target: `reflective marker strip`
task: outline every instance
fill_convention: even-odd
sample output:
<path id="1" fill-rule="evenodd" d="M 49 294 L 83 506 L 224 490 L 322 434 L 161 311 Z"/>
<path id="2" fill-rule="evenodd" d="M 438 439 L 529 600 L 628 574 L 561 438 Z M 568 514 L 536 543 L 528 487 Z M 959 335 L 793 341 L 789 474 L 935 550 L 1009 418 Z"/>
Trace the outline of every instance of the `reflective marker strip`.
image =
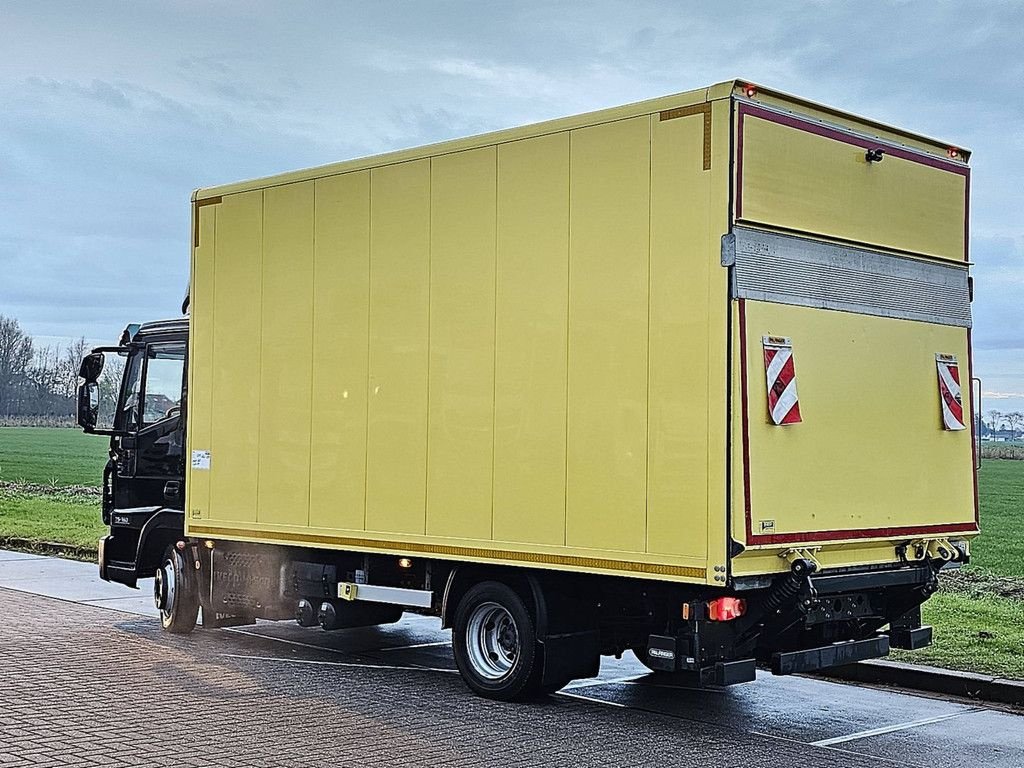
<path id="1" fill-rule="evenodd" d="M 957 358 L 953 355 L 941 354 L 936 354 L 936 362 L 938 378 L 938 384 L 944 430 L 951 431 L 965 430 L 966 426 L 964 418 Z"/>
<path id="2" fill-rule="evenodd" d="M 786 425 L 798 423 L 802 421 L 799 405 L 791 341 L 788 337 L 764 336 L 763 341 L 769 416 L 774 425 Z"/>

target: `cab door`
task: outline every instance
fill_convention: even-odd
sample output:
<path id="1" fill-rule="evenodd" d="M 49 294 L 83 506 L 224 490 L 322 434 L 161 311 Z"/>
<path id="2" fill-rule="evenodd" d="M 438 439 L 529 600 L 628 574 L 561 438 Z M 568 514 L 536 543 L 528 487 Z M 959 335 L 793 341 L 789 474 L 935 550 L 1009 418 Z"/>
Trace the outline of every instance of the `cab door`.
<path id="1" fill-rule="evenodd" d="M 121 416 L 124 420 L 124 429 L 130 433 L 119 439 L 120 447 L 116 474 L 120 482 L 115 483 L 115 507 L 120 508 L 151 506 L 165 506 L 181 508 L 184 502 L 184 422 L 182 418 L 186 348 L 184 339 L 163 339 L 137 345 L 128 365 Z"/>

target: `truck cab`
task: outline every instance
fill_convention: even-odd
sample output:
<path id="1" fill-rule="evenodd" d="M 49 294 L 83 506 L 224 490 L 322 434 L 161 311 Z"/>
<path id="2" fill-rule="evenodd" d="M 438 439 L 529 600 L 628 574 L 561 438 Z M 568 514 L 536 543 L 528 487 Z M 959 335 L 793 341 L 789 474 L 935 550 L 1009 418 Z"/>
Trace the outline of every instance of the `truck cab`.
<path id="1" fill-rule="evenodd" d="M 102 517 L 111 530 L 99 543 L 99 567 L 102 578 L 135 587 L 138 579 L 154 574 L 167 547 L 184 535 L 185 405 L 187 366 L 188 318 L 181 318 L 127 326 L 117 346 L 96 348 L 83 360 L 79 374 L 83 380 L 78 393 L 78 422 L 85 432 L 110 436 L 109 457 L 103 473 Z"/>

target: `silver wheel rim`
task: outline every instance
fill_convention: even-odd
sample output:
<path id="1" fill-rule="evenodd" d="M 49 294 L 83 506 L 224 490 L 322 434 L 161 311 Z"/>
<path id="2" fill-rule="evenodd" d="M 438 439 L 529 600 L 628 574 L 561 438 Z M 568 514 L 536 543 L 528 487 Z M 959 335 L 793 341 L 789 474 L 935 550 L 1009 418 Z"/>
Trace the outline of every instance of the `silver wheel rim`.
<path id="1" fill-rule="evenodd" d="M 176 592 L 175 570 L 172 562 L 166 561 L 157 572 L 154 584 L 154 603 L 164 617 L 168 617 L 173 609 Z"/>
<path id="2" fill-rule="evenodd" d="M 466 631 L 468 657 L 474 671 L 482 677 L 489 680 L 497 680 L 509 674 L 518 660 L 520 645 L 518 631 L 512 616 L 506 608 L 494 602 L 485 602 L 475 608 L 469 618 Z"/>

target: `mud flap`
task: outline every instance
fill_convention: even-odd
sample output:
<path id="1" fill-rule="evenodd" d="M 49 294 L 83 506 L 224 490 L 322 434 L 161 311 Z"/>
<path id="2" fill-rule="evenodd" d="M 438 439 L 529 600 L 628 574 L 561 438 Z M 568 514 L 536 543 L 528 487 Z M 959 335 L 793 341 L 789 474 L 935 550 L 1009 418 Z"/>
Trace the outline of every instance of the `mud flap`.
<path id="1" fill-rule="evenodd" d="M 744 659 L 732 661 L 721 661 L 700 667 L 696 652 L 691 648 L 692 638 L 679 638 L 670 636 L 650 635 L 648 641 L 646 665 L 653 670 L 667 672 L 686 677 L 693 686 L 702 687 L 710 685 L 723 686 L 754 681 L 756 677 L 756 659 Z"/>
<path id="2" fill-rule="evenodd" d="M 553 635 L 542 638 L 540 642 L 543 654 L 543 662 L 542 685 L 564 684 L 567 679 L 578 679 L 598 676 L 600 662 L 600 632 L 595 630 Z"/>

